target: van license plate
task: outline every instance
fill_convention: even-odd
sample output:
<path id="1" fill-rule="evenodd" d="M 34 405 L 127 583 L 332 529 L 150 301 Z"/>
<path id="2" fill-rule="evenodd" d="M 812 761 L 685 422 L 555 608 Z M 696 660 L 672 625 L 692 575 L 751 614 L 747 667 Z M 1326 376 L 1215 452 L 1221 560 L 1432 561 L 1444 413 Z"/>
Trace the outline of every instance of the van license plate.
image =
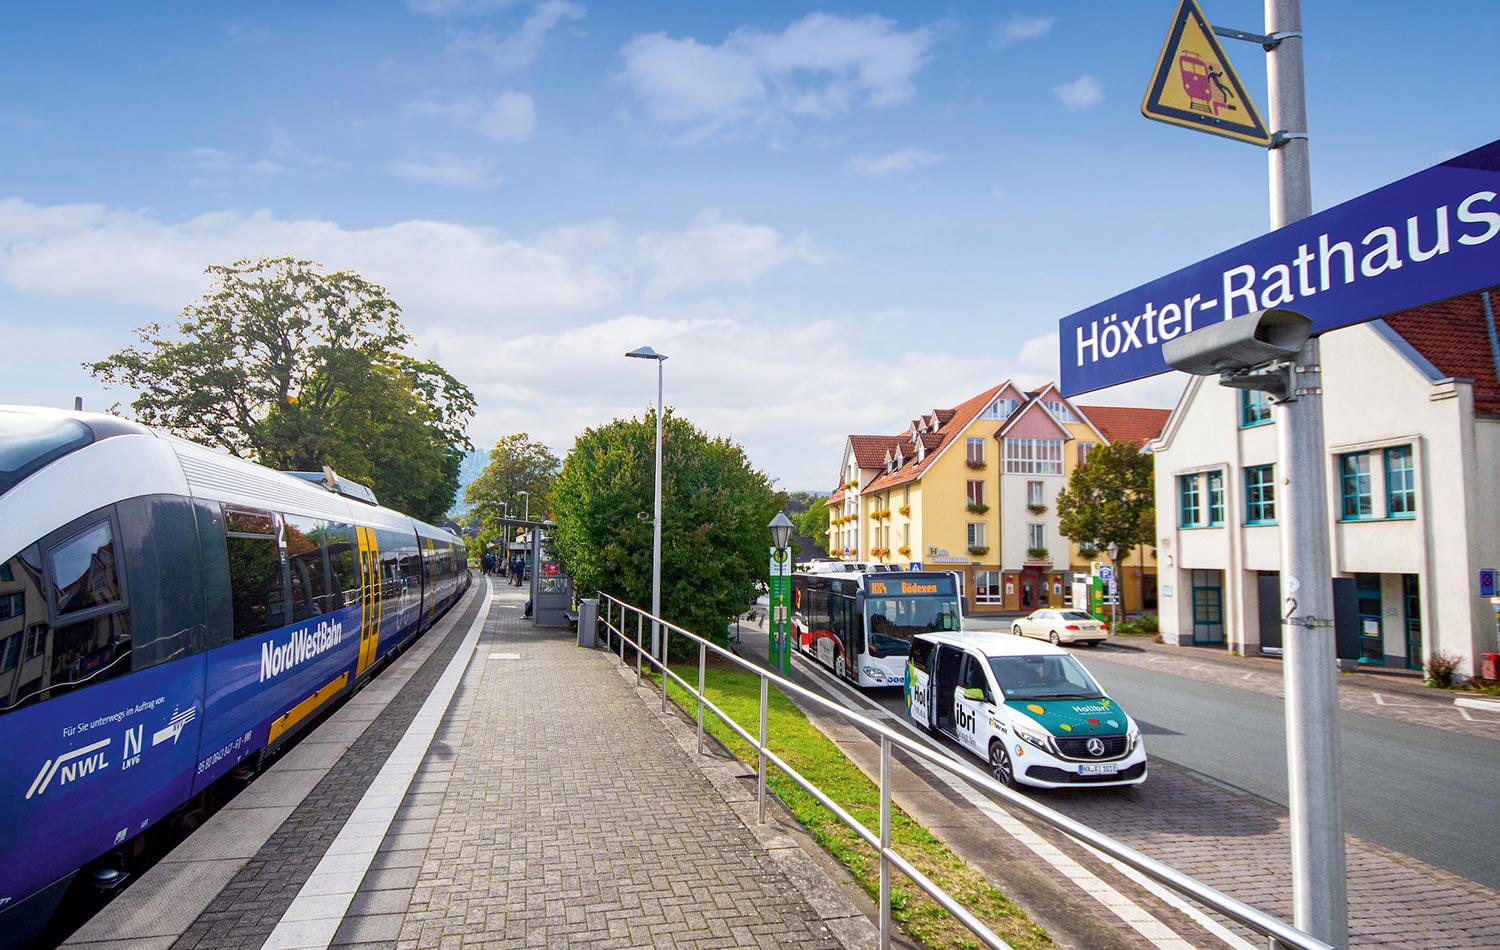
<path id="1" fill-rule="evenodd" d="M 1112 764 L 1083 764 L 1079 766 L 1079 775 L 1112 775 L 1117 774 L 1117 766 Z"/>

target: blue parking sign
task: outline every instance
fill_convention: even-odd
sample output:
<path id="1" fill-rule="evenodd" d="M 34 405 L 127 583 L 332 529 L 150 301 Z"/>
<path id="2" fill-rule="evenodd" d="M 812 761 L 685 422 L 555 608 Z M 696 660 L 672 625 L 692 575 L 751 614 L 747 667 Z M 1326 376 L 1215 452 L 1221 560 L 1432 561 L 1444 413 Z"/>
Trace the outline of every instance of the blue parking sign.
<path id="1" fill-rule="evenodd" d="M 1496 595 L 1496 569 L 1481 569 L 1479 572 L 1479 578 L 1480 596 L 1492 597 Z"/>

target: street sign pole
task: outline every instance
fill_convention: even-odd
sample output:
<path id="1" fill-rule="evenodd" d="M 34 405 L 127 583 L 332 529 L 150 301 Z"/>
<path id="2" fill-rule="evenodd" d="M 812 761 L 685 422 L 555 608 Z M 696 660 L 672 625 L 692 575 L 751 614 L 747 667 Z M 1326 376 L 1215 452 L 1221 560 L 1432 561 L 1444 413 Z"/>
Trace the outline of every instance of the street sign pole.
<path id="1" fill-rule="evenodd" d="M 790 675 L 789 609 L 791 598 L 791 558 L 789 549 L 772 547 L 770 563 L 769 612 L 767 628 L 768 636 L 768 659 L 770 667 L 785 675 Z"/>
<path id="2" fill-rule="evenodd" d="M 1288 398 L 1275 406 L 1284 503 L 1280 537 L 1284 680 L 1295 927 L 1335 946 L 1348 946 L 1346 867 L 1341 812 L 1342 771 L 1337 730 L 1336 648 L 1333 619 L 1318 338 L 1311 337 L 1293 362 Z M 1268 116 L 1275 135 L 1269 154 L 1271 228 L 1279 229 L 1312 214 L 1300 10 L 1300 0 L 1265 0 L 1266 33 L 1281 40 L 1268 51 Z"/>

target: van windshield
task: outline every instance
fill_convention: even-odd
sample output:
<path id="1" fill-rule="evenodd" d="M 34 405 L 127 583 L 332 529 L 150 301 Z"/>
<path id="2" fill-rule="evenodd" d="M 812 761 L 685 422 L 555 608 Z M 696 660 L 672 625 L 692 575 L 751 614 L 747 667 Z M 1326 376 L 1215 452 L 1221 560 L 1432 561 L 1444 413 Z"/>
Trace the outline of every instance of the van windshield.
<path id="1" fill-rule="evenodd" d="M 4 493 L 50 462 L 93 441 L 93 434 L 89 428 L 74 419 L 41 416 L 22 412 L 0 411 L 0 495 Z"/>
<path id="2" fill-rule="evenodd" d="M 1068 655 L 989 657 L 989 663 L 998 685 L 1008 700 L 1085 700 L 1102 698 L 1103 692 L 1078 662 Z"/>

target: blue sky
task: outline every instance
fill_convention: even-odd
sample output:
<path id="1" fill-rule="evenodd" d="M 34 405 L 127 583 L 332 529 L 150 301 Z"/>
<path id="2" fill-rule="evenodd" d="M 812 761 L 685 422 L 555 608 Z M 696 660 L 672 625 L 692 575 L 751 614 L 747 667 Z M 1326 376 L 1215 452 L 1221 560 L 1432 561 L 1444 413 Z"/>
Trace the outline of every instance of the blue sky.
<path id="1" fill-rule="evenodd" d="M 621 355 L 645 343 L 666 354 L 666 401 L 709 433 L 734 437 L 782 488 L 830 489 L 847 432 L 896 432 L 920 412 L 951 405 L 1008 377 L 1030 385 L 1056 378 L 1058 318 L 1264 232 L 1268 223 L 1264 150 L 1144 120 L 1138 110 L 1176 0 L 1072 3 L 591 3 L 584 0 L 371 0 L 309 4 L 40 4 L 8 9 L 0 39 L 0 327 L 8 342 L 3 402 L 104 407 L 130 394 L 102 390 L 80 366 L 133 342 L 133 327 L 170 318 L 206 289 L 206 265 L 287 252 L 358 272 L 388 287 L 422 350 L 476 390 L 475 444 L 525 430 L 565 455 L 581 428 L 639 412 L 656 398 L 652 367 Z M 1304 4 L 1314 206 L 1322 209 L 1498 137 L 1492 67 L 1468 39 L 1500 36 L 1500 3 L 1457 1 L 1424 9 L 1391 0 L 1319 0 Z M 1088 402 L 1170 406 L 1182 379 L 1165 376 L 1083 398 Z M 1224 41 L 1246 89 L 1265 112 L 1265 57 L 1256 45 Z M 1206 0 L 1203 11 L 1214 24 L 1260 32 L 1264 5 L 1250 0 Z"/>

